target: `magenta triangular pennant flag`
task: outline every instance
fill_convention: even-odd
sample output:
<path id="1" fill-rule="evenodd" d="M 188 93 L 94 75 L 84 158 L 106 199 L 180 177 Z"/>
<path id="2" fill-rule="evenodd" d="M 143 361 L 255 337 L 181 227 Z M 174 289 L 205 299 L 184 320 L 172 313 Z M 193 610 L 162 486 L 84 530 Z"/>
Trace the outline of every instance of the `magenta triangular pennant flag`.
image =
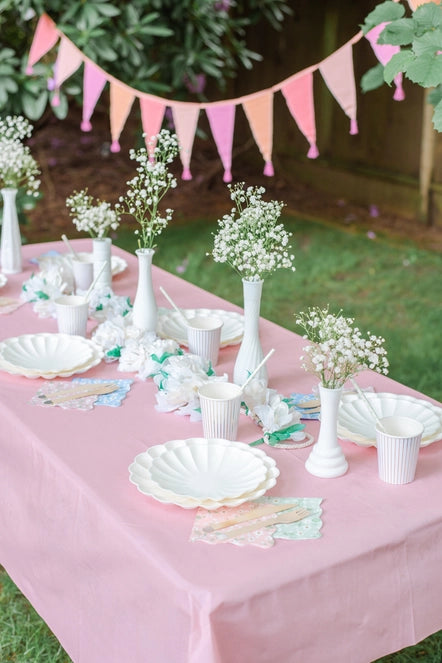
<path id="1" fill-rule="evenodd" d="M 378 44 L 378 37 L 388 23 L 384 22 L 370 30 L 365 36 L 370 43 L 375 54 L 380 63 L 384 66 L 388 63 L 393 56 L 400 51 L 400 47 L 395 45 L 385 44 Z M 395 87 L 394 99 L 399 101 L 403 100 L 405 96 L 402 85 L 402 81 L 403 77 L 402 72 L 399 72 L 394 79 Z"/>
<path id="2" fill-rule="evenodd" d="M 95 107 L 107 80 L 105 72 L 92 62 L 86 59 L 84 67 L 83 82 L 83 107 L 81 127 L 82 131 L 90 131 L 92 128 L 90 121 Z"/>
<path id="3" fill-rule="evenodd" d="M 82 54 L 72 42 L 63 36 L 61 36 L 57 59 L 54 68 L 54 81 L 55 93 L 51 103 L 55 107 L 59 102 L 58 91 L 63 82 L 73 74 L 78 69 L 82 62 Z"/>
<path id="4" fill-rule="evenodd" d="M 235 114 L 236 108 L 234 104 L 212 104 L 206 108 L 206 112 L 214 139 L 225 171 L 223 178 L 223 182 L 231 182 L 232 178 L 231 170 L 232 160 L 232 154 Z"/>
<path id="5" fill-rule="evenodd" d="M 270 90 L 266 90 L 261 93 L 250 96 L 243 100 L 242 104 L 248 120 L 255 140 L 265 161 L 264 174 L 270 176 L 274 174 L 272 161 L 273 125 L 273 92 Z"/>
<path id="6" fill-rule="evenodd" d="M 135 91 L 130 87 L 115 80 L 111 80 L 110 87 L 110 122 L 112 141 L 110 150 L 113 152 L 120 152 L 119 138 L 130 112 L 135 96 Z"/>
<path id="7" fill-rule="evenodd" d="M 37 24 L 30 50 L 26 70 L 26 74 L 31 75 L 33 71 L 33 65 L 41 59 L 56 43 L 59 37 L 59 35 L 55 24 L 47 14 L 42 14 Z"/>
<path id="8" fill-rule="evenodd" d="M 352 44 L 346 44 L 320 63 L 319 68 L 321 74 L 328 88 L 351 121 L 350 133 L 354 134 L 358 133 L 356 114 L 357 105 L 356 98 L 356 90 L 353 67 Z"/>
<path id="9" fill-rule="evenodd" d="M 140 104 L 142 125 L 145 138 L 146 147 L 149 151 L 152 158 L 155 145 L 152 139 L 157 136 L 161 129 L 166 107 L 166 104 L 158 98 L 158 99 L 150 97 L 140 97 Z"/>
<path id="10" fill-rule="evenodd" d="M 295 120 L 300 130 L 306 138 L 310 145 L 310 148 L 307 155 L 310 158 L 315 158 L 319 155 L 316 143 L 316 136 L 315 115 L 313 91 L 313 72 L 308 72 L 304 74 L 293 78 L 282 85 L 281 90 L 291 114 Z"/>
<path id="11" fill-rule="evenodd" d="M 180 157 L 183 167 L 182 179 L 187 180 L 192 179 L 190 168 L 190 163 L 195 133 L 197 126 L 200 108 L 199 104 L 193 103 L 173 103 L 171 106 L 174 123 L 177 136 L 180 147 Z"/>

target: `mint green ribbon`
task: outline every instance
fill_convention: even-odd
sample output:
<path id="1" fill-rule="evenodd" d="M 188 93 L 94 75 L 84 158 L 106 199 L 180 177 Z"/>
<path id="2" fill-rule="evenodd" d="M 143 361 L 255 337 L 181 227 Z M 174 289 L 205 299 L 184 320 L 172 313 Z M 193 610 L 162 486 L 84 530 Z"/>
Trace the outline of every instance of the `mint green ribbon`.
<path id="1" fill-rule="evenodd" d="M 264 437 L 257 440 L 253 442 L 249 443 L 249 446 L 257 446 L 266 442 L 271 446 L 275 446 L 279 442 L 290 438 L 291 434 L 298 431 L 305 429 L 305 424 L 295 424 L 291 426 L 268 434 Z"/>

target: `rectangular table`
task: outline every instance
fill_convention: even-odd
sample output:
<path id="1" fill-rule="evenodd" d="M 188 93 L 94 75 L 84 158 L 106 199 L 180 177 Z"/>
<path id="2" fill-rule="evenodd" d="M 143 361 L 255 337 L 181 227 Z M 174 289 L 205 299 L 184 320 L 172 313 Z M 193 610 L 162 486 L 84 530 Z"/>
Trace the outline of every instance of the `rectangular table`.
<path id="1" fill-rule="evenodd" d="M 128 479 L 128 467 L 136 455 L 150 446 L 176 438 L 202 436 L 201 423 L 154 409 L 156 388 L 152 380 L 137 380 L 120 408 L 97 407 L 88 412 L 35 407 L 28 403 L 43 381 L 0 373 L 0 562 L 59 639 L 75 663 L 328 663 L 332 660 L 364 663 L 412 644 L 442 628 L 442 444 L 438 442 L 421 449 L 415 482 L 401 486 L 386 485 L 378 479 L 376 449 L 341 443 L 350 467 L 346 475 L 336 479 L 319 479 L 308 474 L 303 465 L 311 449 L 288 450 L 264 448 L 276 461 L 280 474 L 271 496 L 323 497 L 322 538 L 303 541 L 279 540 L 269 549 L 188 542 L 195 512 L 160 503 L 138 492 Z M 286 396 L 295 391 L 309 394 L 316 380 L 301 369 L 299 359 L 304 341 L 299 336 L 266 320 L 261 320 L 262 350 L 277 349 L 268 364 L 269 385 Z M 204 307 L 240 310 L 235 306 L 155 267 L 154 279 L 158 305 L 168 306 L 159 291 L 160 284 L 182 308 Z M 56 320 L 39 318 L 28 303 L 11 314 L 0 316 L 0 339 L 31 332 L 56 331 Z M 62 242 L 23 247 L 25 272 L 10 277 L 0 296 L 16 296 L 34 268 L 27 260 L 52 248 L 64 252 Z M 136 258 L 114 247 L 112 251 L 128 260 L 128 269 L 113 280 L 114 292 L 134 296 L 137 277 Z M 366 371 L 357 379 L 361 386 L 399 394 L 422 395 L 390 379 Z M 260 437 L 260 428 L 241 414 L 238 439 L 249 442 Z M 217 373 L 232 372 L 238 345 L 221 349 Z M 100 364 L 85 377 L 135 377 L 117 371 L 117 364 Z M 318 421 L 307 423 L 307 430 L 317 436 Z M 78 240 L 76 250 L 88 250 L 88 240 Z"/>

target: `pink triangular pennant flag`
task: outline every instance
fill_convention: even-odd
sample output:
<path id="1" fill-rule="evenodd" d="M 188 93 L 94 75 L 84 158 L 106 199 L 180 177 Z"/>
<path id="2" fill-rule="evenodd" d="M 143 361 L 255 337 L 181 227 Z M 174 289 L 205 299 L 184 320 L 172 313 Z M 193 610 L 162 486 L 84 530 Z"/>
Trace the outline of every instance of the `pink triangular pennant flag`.
<path id="1" fill-rule="evenodd" d="M 41 59 L 56 43 L 59 37 L 55 23 L 50 18 L 47 14 L 42 14 L 38 21 L 29 53 L 26 70 L 26 74 L 31 75 L 33 71 L 33 65 Z"/>
<path id="2" fill-rule="evenodd" d="M 245 112 L 248 120 L 255 140 L 265 161 L 264 174 L 270 176 L 274 174 L 272 161 L 273 125 L 273 93 L 270 89 L 246 98 L 242 103 Z"/>
<path id="3" fill-rule="evenodd" d="M 232 162 L 232 153 L 235 113 L 236 108 L 234 104 L 212 104 L 206 108 L 206 112 L 219 155 L 225 170 L 223 178 L 223 182 L 232 182 L 231 168 Z"/>
<path id="4" fill-rule="evenodd" d="M 356 116 L 357 109 L 356 92 L 353 65 L 352 44 L 346 44 L 324 60 L 319 66 L 320 72 L 328 88 L 351 121 L 350 134 L 357 134 L 358 130 Z"/>
<path id="5" fill-rule="evenodd" d="M 308 72 L 301 76 L 291 79 L 281 87 L 281 91 L 285 98 L 288 107 L 300 130 L 306 138 L 310 145 L 310 148 L 307 155 L 310 158 L 315 158 L 319 155 L 316 143 L 316 136 L 315 115 L 313 91 L 313 72 Z"/>
<path id="6" fill-rule="evenodd" d="M 51 103 L 56 107 L 59 103 L 58 91 L 63 82 L 73 74 L 78 69 L 82 62 L 82 54 L 69 39 L 62 36 L 60 42 L 57 58 L 54 68 L 54 83 L 55 93 Z"/>
<path id="7" fill-rule="evenodd" d="M 183 167 L 182 179 L 187 180 L 192 179 L 190 168 L 190 163 L 194 139 L 197 126 L 200 108 L 199 104 L 193 103 L 173 103 L 171 106 L 174 124 L 180 147 L 180 157 Z"/>
<path id="8" fill-rule="evenodd" d="M 110 150 L 113 152 L 120 152 L 119 138 L 129 115 L 135 96 L 135 91 L 131 88 L 113 79 L 110 85 L 110 122 L 112 141 Z"/>
<path id="9" fill-rule="evenodd" d="M 150 153 L 151 158 L 152 156 L 155 145 L 152 139 L 160 132 L 166 107 L 166 104 L 159 99 L 155 99 L 148 97 L 140 97 L 140 103 L 141 115 L 143 131 L 145 135 L 145 140 L 146 146 Z"/>
<path id="10" fill-rule="evenodd" d="M 400 47 L 398 46 L 387 44 L 378 44 L 378 39 L 380 34 L 388 23 L 384 22 L 370 30 L 365 36 L 370 43 L 375 54 L 380 63 L 384 66 L 388 63 L 393 56 L 400 51 Z M 395 87 L 394 99 L 399 101 L 403 100 L 405 96 L 402 85 L 403 79 L 402 72 L 399 72 L 394 79 Z"/>
<path id="11" fill-rule="evenodd" d="M 90 131 L 92 128 L 90 120 L 98 100 L 107 81 L 105 72 L 92 62 L 88 60 L 85 61 L 83 79 L 83 109 L 81 127 L 82 131 Z"/>

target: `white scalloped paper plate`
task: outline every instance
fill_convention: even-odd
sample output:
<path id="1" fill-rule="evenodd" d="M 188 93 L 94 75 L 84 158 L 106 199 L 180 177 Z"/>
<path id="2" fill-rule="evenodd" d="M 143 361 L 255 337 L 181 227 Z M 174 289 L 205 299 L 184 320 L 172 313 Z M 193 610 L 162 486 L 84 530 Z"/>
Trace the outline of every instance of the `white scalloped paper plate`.
<path id="1" fill-rule="evenodd" d="M 215 316 L 221 319 L 224 323 L 221 331 L 221 338 L 220 347 L 239 344 L 242 339 L 244 328 L 244 319 L 243 315 L 233 311 L 216 310 L 201 308 L 195 309 L 183 309 L 184 316 L 189 319 L 196 316 L 203 317 Z M 175 311 L 165 308 L 159 308 L 158 315 L 158 326 L 157 331 L 158 335 L 164 338 L 170 338 L 176 341 L 181 345 L 188 346 L 187 335 L 187 330 L 183 323 L 179 314 Z"/>
<path id="2" fill-rule="evenodd" d="M 165 445 L 157 445 L 138 455 L 129 468 L 130 481 L 135 485 L 140 492 L 166 504 L 173 504 L 186 509 L 201 507 L 210 510 L 216 509 L 222 506 L 238 506 L 246 501 L 260 497 L 276 484 L 276 480 L 279 475 L 279 471 L 274 460 L 258 449 L 253 448 L 241 442 L 232 442 L 225 440 L 207 440 L 203 438 L 190 438 L 189 440 L 173 441 L 193 444 L 193 440 L 201 440 L 209 445 L 214 442 L 233 447 L 238 445 L 252 456 L 261 460 L 265 469 L 264 478 L 254 489 L 237 497 L 228 497 L 217 500 L 201 497 L 187 497 L 163 488 L 152 480 L 151 469 L 155 460 L 163 455 Z"/>
<path id="3" fill-rule="evenodd" d="M 82 337 L 53 333 L 40 333 L 38 334 L 27 334 L 6 339 L 0 343 L 0 370 L 13 374 L 33 378 L 42 377 L 48 379 L 59 377 L 68 377 L 76 373 L 83 373 L 99 363 L 103 356 L 103 351 L 93 342 Z"/>
<path id="4" fill-rule="evenodd" d="M 365 393 L 379 418 L 390 416 L 404 416 L 416 419 L 424 425 L 421 448 L 442 438 L 442 409 L 425 400 L 406 395 L 387 393 Z M 338 436 L 343 439 L 349 440 L 360 446 L 376 446 L 375 418 L 366 402 L 356 394 L 349 393 L 342 395 L 338 418 Z"/>

